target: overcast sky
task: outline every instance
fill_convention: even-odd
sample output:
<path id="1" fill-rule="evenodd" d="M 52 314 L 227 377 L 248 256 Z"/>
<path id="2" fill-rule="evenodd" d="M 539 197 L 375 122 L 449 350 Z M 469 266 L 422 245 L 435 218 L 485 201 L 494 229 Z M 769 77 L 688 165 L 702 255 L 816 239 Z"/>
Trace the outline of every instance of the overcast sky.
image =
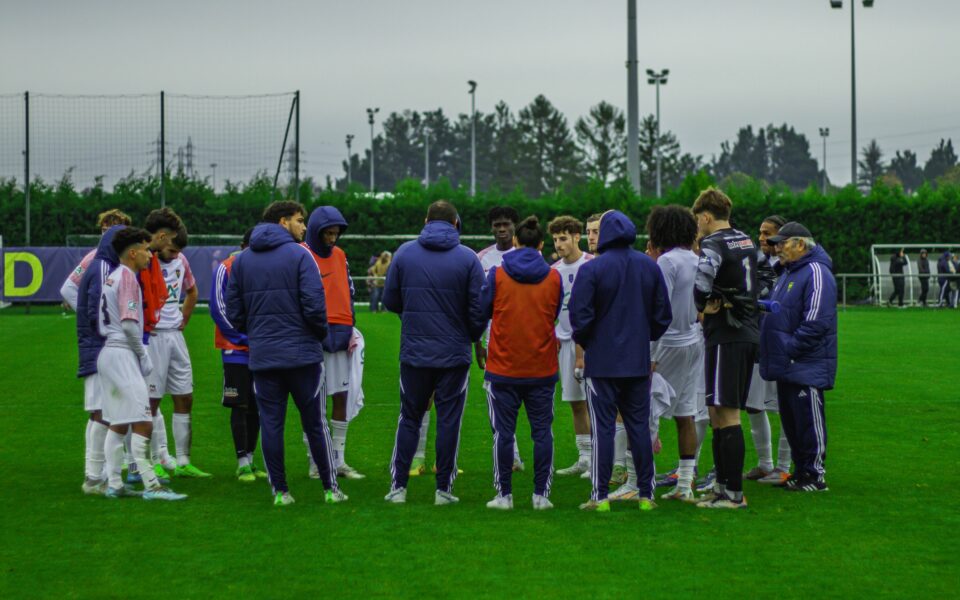
<path id="1" fill-rule="evenodd" d="M 364 107 L 379 106 L 382 112 L 443 108 L 449 115 L 470 111 L 466 79 L 478 80 L 477 109 L 487 113 L 502 98 L 516 111 L 543 92 L 572 122 L 600 100 L 626 106 L 626 0 L 488 0 L 484 1 L 420 0 L 158 2 L 5 0 L 0 6 L 0 93 L 21 91 L 79 94 L 170 92 L 197 94 L 250 94 L 301 89 L 302 145 L 306 154 L 305 172 L 318 178 L 340 174 L 345 134 L 356 133 L 355 152 L 370 146 Z M 850 0 L 841 11 L 831 9 L 827 0 L 638 0 L 638 40 L 640 68 L 669 68 L 671 73 L 661 101 L 663 127 L 677 134 L 683 150 L 709 157 L 744 124 L 790 123 L 806 134 L 820 160 L 819 126 L 830 127 L 827 164 L 832 181 L 844 184 L 850 178 Z M 954 0 L 878 0 L 870 10 L 857 3 L 858 146 L 876 137 L 889 158 L 896 149 L 914 149 L 923 163 L 940 137 L 960 138 L 960 42 L 957 37 L 960 3 Z M 641 77 L 640 114 L 654 111 L 654 90 Z"/>

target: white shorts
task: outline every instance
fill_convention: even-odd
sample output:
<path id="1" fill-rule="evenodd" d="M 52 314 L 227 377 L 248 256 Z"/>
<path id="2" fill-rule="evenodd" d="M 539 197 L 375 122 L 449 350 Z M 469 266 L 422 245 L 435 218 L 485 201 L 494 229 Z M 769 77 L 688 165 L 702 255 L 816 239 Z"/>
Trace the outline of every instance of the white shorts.
<path id="1" fill-rule="evenodd" d="M 189 354 L 182 331 L 178 330 L 157 330 L 150 335 L 147 351 L 153 364 L 153 370 L 147 379 L 150 398 L 161 399 L 165 394 L 180 395 L 192 394 L 193 390 L 192 366 Z"/>
<path id="2" fill-rule="evenodd" d="M 102 410 L 102 393 L 100 383 L 100 378 L 98 373 L 94 373 L 84 377 L 84 410 L 87 412 L 93 412 Z"/>
<path id="3" fill-rule="evenodd" d="M 661 346 L 658 353 L 656 370 L 670 385 L 676 394 L 672 400 L 671 410 L 667 416 L 674 417 L 687 417 L 694 416 L 698 413 L 697 396 L 698 374 L 703 371 L 704 350 L 703 343 L 698 343 L 677 347 L 669 347 Z"/>
<path id="4" fill-rule="evenodd" d="M 559 380 L 561 387 L 561 397 L 564 402 L 586 401 L 586 390 L 584 381 L 577 381 L 574 375 L 576 356 L 576 343 L 572 340 L 561 340 L 558 354 L 559 372 Z"/>
<path id="5" fill-rule="evenodd" d="M 759 365 L 755 363 L 747 400 L 746 408 L 761 411 L 778 412 L 779 407 L 776 382 L 767 381 L 761 378 L 759 371 Z"/>
<path id="6" fill-rule="evenodd" d="M 141 373 L 138 357 L 130 349 L 106 346 L 102 349 L 98 358 L 97 365 L 103 399 L 102 403 L 103 419 L 111 425 L 122 425 L 140 422 L 147 422 L 152 420 L 146 383 Z"/>
<path id="7" fill-rule="evenodd" d="M 331 395 L 342 392 L 349 391 L 350 384 L 351 356 L 346 350 L 338 352 L 330 353 L 324 352 L 324 359 L 323 363 L 326 383 L 326 394 Z"/>

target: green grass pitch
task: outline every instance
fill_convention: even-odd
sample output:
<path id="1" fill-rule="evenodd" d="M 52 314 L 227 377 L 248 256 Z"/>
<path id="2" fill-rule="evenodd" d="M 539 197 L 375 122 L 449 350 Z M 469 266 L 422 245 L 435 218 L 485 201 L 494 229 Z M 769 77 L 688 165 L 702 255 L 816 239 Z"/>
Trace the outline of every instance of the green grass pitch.
<path id="1" fill-rule="evenodd" d="M 287 433 L 288 478 L 298 504 L 283 509 L 273 508 L 266 483 L 238 484 L 226 410 L 219 405 L 220 363 L 208 314 L 200 309 L 186 331 L 195 371 L 193 463 L 215 475 L 210 481 L 174 481 L 173 488 L 191 495 L 185 503 L 114 501 L 82 495 L 84 419 L 81 382 L 75 379 L 76 352 L 73 320 L 52 309 L 0 310 L 0 374 L 3 414 L 0 420 L 0 537 L 0 597 L 319 597 L 497 597 L 868 596 L 948 596 L 957 592 L 956 542 L 960 517 L 960 362 L 957 349 L 960 315 L 954 311 L 849 310 L 840 314 L 840 369 L 837 388 L 826 396 L 829 439 L 828 494 L 792 494 L 746 482 L 749 510 L 717 513 L 662 501 L 655 512 L 641 514 L 634 504 L 615 504 L 610 514 L 580 513 L 576 505 L 589 496 L 586 480 L 555 478 L 552 498 L 557 509 L 542 514 L 531 510 L 532 472 L 516 476 L 514 512 L 492 512 L 483 506 L 491 497 L 491 436 L 479 370 L 474 369 L 462 432 L 458 506 L 433 507 L 433 477 L 412 478 L 406 506 L 383 503 L 398 411 L 399 322 L 395 315 L 359 313 L 359 325 L 366 337 L 365 408 L 351 426 L 346 459 L 369 478 L 342 484 L 351 500 L 343 505 L 324 505 L 320 483 L 309 479 L 296 411 L 291 407 Z M 569 410 L 558 402 L 555 426 L 556 466 L 567 466 L 576 456 Z M 664 452 L 656 459 L 661 473 L 675 463 L 675 432 L 671 423 L 661 423 Z M 521 420 L 519 435 L 523 457 L 531 459 L 529 431 Z M 753 464 L 752 442 L 747 434 L 748 468 Z M 173 405 L 164 399 L 168 428 Z M 710 462 L 709 444 L 702 457 L 705 468 Z"/>

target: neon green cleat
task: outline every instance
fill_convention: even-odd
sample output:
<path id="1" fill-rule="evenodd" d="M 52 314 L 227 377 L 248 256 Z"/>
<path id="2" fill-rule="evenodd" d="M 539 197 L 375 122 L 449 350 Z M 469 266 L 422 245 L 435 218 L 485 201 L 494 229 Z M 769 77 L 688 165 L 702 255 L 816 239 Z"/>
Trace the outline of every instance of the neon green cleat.
<path id="1" fill-rule="evenodd" d="M 187 465 L 178 466 L 175 471 L 175 475 L 178 477 L 197 478 L 208 478 L 212 476 L 211 474 L 203 472 L 191 464 L 185 464 Z"/>
<path id="2" fill-rule="evenodd" d="M 657 506 L 654 501 L 648 498 L 640 498 L 639 503 L 639 511 L 646 512 L 654 510 Z"/>
<path id="3" fill-rule="evenodd" d="M 274 506 L 286 506 L 295 503 L 293 496 L 288 492 L 280 492 L 275 495 Z"/>
<path id="4" fill-rule="evenodd" d="M 245 483 L 256 482 L 256 477 L 252 469 L 250 464 L 238 468 L 236 472 L 237 477 L 238 481 Z"/>
<path id="5" fill-rule="evenodd" d="M 169 481 L 170 475 L 163 465 L 158 462 L 154 464 L 154 471 L 156 476 L 160 479 Z"/>
<path id="6" fill-rule="evenodd" d="M 416 458 L 416 456 L 411 464 L 409 472 L 409 476 L 412 477 L 423 475 L 426 473 L 425 460 L 422 458 Z"/>
<path id="7" fill-rule="evenodd" d="M 325 502 L 328 504 L 334 504 L 344 502 L 348 500 L 348 496 L 344 494 L 341 490 L 337 489 L 338 490 L 325 490 Z"/>
<path id="8" fill-rule="evenodd" d="M 600 501 L 590 500 L 580 505 L 579 508 L 585 511 L 605 512 L 610 512 L 610 503 L 608 499 L 605 499 Z"/>
<path id="9" fill-rule="evenodd" d="M 268 473 L 264 470 L 259 468 L 255 465 L 252 462 L 249 466 L 254 475 L 258 479 L 268 479 Z"/>

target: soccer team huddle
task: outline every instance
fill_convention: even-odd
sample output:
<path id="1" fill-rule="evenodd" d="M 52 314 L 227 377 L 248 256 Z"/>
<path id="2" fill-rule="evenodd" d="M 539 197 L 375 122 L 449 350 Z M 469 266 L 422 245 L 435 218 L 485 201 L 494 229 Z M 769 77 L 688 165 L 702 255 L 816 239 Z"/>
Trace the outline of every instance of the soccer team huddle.
<path id="1" fill-rule="evenodd" d="M 560 215 L 543 227 L 535 216 L 522 219 L 511 206 L 494 207 L 488 216 L 495 243 L 477 254 L 459 242 L 460 218 L 453 204 L 441 200 L 429 205 L 421 236 L 397 248 L 383 284 L 382 305 L 400 316 L 400 413 L 390 464 L 389 504 L 406 503 L 409 477 L 424 475 L 431 406 L 436 411 L 435 505 L 459 503 L 454 493 L 461 428 L 473 360 L 482 368 L 492 438 L 494 495 L 487 508 L 513 510 L 512 477 L 527 468 L 516 445 L 518 412 L 525 408 L 533 442 L 534 510 L 550 509 L 553 475 L 590 479 L 593 491 L 580 509 L 608 512 L 612 502 L 636 502 L 642 512 L 655 509 L 655 489 L 664 488 L 660 498 L 715 509 L 744 509 L 744 478 L 796 492 L 826 491 L 823 392 L 833 388 L 836 366 L 836 288 L 828 255 L 804 226 L 773 214 L 759 225 L 759 244 L 730 224 L 732 201 L 718 189 L 703 190 L 692 206 L 654 206 L 646 222 L 647 252 L 636 251 L 637 226 L 615 209 L 580 220 Z M 348 426 L 363 407 L 364 338 L 355 325 L 354 288 L 345 253 L 337 244 L 349 224 L 334 206 L 319 206 L 309 214 L 299 202 L 281 201 L 266 207 L 260 223 L 245 233 L 241 249 L 217 266 L 209 300 L 223 365 L 223 405 L 229 409 L 240 482 L 268 479 L 276 506 L 294 503 L 285 477 L 283 434 L 288 398 L 292 396 L 300 415 L 312 478 L 321 479 L 327 504 L 349 500 L 337 480 L 366 477 L 344 461 Z M 85 493 L 170 500 L 187 498 L 167 487 L 172 477 L 210 477 L 191 463 L 192 368 L 183 335 L 197 301 L 197 286 L 183 250 L 188 241 L 187 229 L 173 210 L 153 210 L 140 230 L 118 209 L 101 214 L 102 240 L 62 286 L 63 301 L 77 311 L 77 334 L 87 413 Z M 562 401 L 571 407 L 578 458 L 572 466 L 554 470 L 554 400 L 558 383 Z M 658 433 L 661 419 L 673 419 L 677 431 L 676 468 L 657 479 L 653 453 L 664 451 Z M 758 464 L 746 473 L 741 411 L 748 413 Z M 172 395 L 175 457 L 170 455 L 160 400 Z M 715 467 L 697 480 L 700 451 L 709 429 Z M 781 434 L 775 463 L 768 412 L 780 412 Z M 541 253 L 546 235 L 552 236 L 557 261 L 549 265 Z M 259 438 L 266 469 L 253 461 Z"/>

